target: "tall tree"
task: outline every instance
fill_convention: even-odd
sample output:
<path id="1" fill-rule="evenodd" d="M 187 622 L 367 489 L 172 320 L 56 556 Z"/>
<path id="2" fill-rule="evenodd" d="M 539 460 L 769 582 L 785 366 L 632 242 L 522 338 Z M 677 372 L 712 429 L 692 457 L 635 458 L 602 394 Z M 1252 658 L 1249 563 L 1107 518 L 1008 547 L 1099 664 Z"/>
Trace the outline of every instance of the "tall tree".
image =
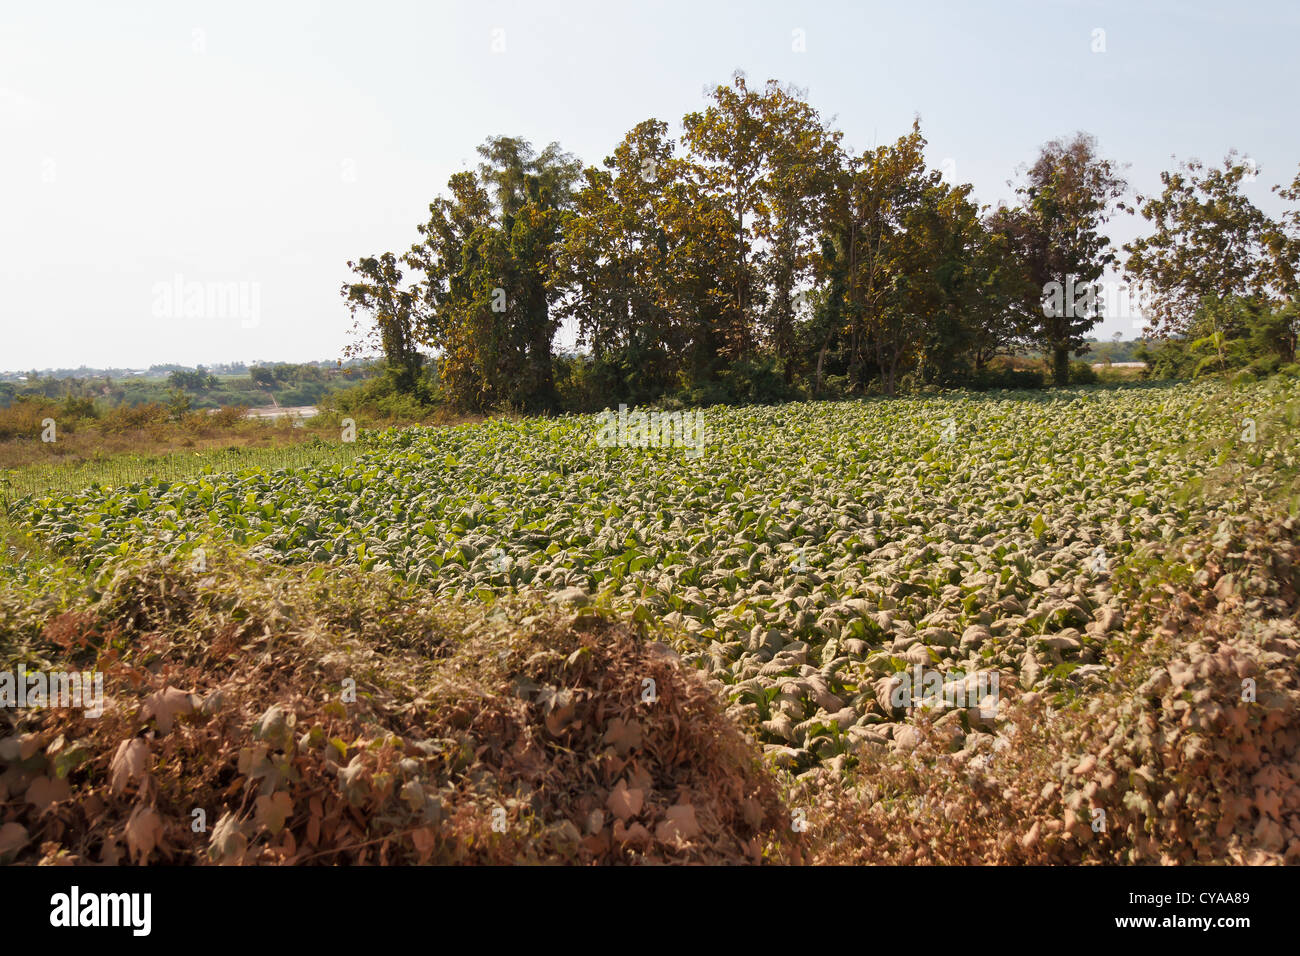
<path id="1" fill-rule="evenodd" d="M 886 395 L 894 395 L 899 374 L 920 343 L 920 327 L 916 320 L 918 311 L 927 311 L 933 306 L 933 277 L 926 272 L 932 247 L 926 245 L 937 237 L 930 219 L 943 184 L 938 171 L 927 172 L 924 156 L 925 142 L 917 120 L 911 132 L 894 143 L 865 152 L 856 167 L 851 202 L 854 215 L 861 218 L 856 227 L 858 251 L 850 283 L 852 315 L 858 322 L 856 348 L 868 346 Z"/>
<path id="2" fill-rule="evenodd" d="M 492 205 L 488 192 L 473 171 L 454 173 L 448 183 L 450 197 L 439 197 L 429 204 L 429 220 L 417 227 L 420 237 L 403 259 L 419 278 L 420 308 L 426 341 L 438 351 L 439 383 L 449 399 L 460 405 L 479 406 L 483 399 L 483 375 L 478 344 L 492 330 L 492 319 L 476 324 L 466 260 L 471 237 L 481 230 L 491 229 Z"/>
<path id="3" fill-rule="evenodd" d="M 1035 285 L 1041 310 L 1032 337 L 1051 357 L 1054 384 L 1068 384 L 1070 353 L 1084 351 L 1086 334 L 1101 320 L 1103 303 L 1094 291 L 1106 268 L 1117 260 L 1109 239 L 1100 231 L 1116 210 L 1125 208 L 1120 201 L 1128 187 L 1115 163 L 1100 157 L 1095 138 L 1081 131 L 1069 140 L 1053 140 L 1044 145 L 1016 190 L 1020 205 L 1004 214 L 1005 228 Z"/>
<path id="4" fill-rule="evenodd" d="M 1276 241 L 1281 230 L 1242 192 L 1242 185 L 1256 170 L 1230 152 L 1220 169 L 1194 160 L 1183 163 L 1178 170 L 1161 172 L 1161 195 L 1137 198 L 1139 213 L 1154 227 L 1151 233 L 1127 244 L 1126 274 L 1139 290 L 1150 330 L 1160 336 L 1185 334 L 1205 300 L 1225 300 L 1232 296 L 1263 297 L 1275 277 L 1287 282 L 1285 271 L 1279 276 L 1278 265 L 1286 261 L 1285 245 Z M 1208 314 L 1218 315 L 1223 310 L 1211 309 Z"/>
<path id="5" fill-rule="evenodd" d="M 760 200 L 756 208 L 754 232 L 766 251 L 760 276 L 766 291 L 763 329 L 772 351 L 782 365 L 787 384 L 795 372 L 794 347 L 796 311 L 795 291 L 810 280 L 816 259 L 820 230 L 831 191 L 841 133 L 827 129 L 816 111 L 802 99 L 802 93 L 770 82 L 758 102 L 765 135 L 762 140 L 765 173 L 758 182 Z"/>
<path id="6" fill-rule="evenodd" d="M 348 305 L 357 337 L 344 353 L 349 357 L 357 357 L 377 345 L 386 357 L 389 373 L 393 375 L 399 388 L 407 391 L 415 388 L 424 359 L 418 348 L 424 336 L 418 308 L 418 292 L 405 282 L 398 258 L 392 252 L 348 262 L 348 267 L 357 275 L 357 281 L 342 284 L 341 293 Z M 367 316 L 371 324 L 363 329 L 359 313 Z"/>
<path id="7" fill-rule="evenodd" d="M 725 353 L 730 360 L 752 351 L 757 339 L 753 300 L 760 291 L 756 273 L 761 264 L 761 253 L 753 248 L 753 226 L 762 198 L 760 185 L 765 173 L 767 135 L 764 122 L 761 93 L 749 89 L 743 72 L 736 72 L 731 86 L 718 85 L 711 94 L 712 103 L 703 111 L 689 113 L 684 117 L 685 139 L 691 152 L 698 183 L 720 199 L 729 212 L 731 239 L 728 245 L 734 263 L 729 300 L 726 308 Z"/>
<path id="8" fill-rule="evenodd" d="M 556 276 L 565 289 L 561 313 L 578 321 L 579 333 L 605 368 L 616 368 L 626 386 L 638 395 L 655 396 L 674 383 L 703 381 L 717 372 L 735 310 L 728 310 L 735 261 L 730 258 L 731 220 L 727 208 L 703 186 L 701 174 L 688 157 L 678 156 L 663 121 L 647 120 L 633 129 L 600 168 L 587 168 L 560 246 Z"/>
<path id="9" fill-rule="evenodd" d="M 672 378 L 674 364 L 683 358 L 684 334 L 674 321 L 674 271 L 667 237 L 668 187 L 680 174 L 680 161 L 673 156 L 673 142 L 666 137 L 667 123 L 649 119 L 634 128 L 601 167 L 584 170 L 582 187 L 575 193 L 574 208 L 558 252 L 556 280 L 566 291 L 560 307 L 561 316 L 577 321 L 579 334 L 599 361 L 622 366 L 632 389 L 651 392 L 663 389 Z"/>
<path id="10" fill-rule="evenodd" d="M 985 213 L 972 252 L 970 267 L 970 282 L 963 307 L 970 333 L 970 357 L 975 371 L 983 370 L 996 355 L 1029 342 L 1040 313 L 1040 288 L 1036 287 L 1025 262 L 1017 255 L 1012 233 L 1014 227 L 1006 221 L 1004 209 L 994 209 Z"/>

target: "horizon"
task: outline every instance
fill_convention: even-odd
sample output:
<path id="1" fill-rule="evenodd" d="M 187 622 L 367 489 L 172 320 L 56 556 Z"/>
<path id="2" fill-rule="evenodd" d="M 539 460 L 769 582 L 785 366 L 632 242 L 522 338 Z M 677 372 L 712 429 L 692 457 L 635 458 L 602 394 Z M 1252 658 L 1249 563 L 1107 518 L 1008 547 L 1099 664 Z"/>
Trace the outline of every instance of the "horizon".
<path id="1" fill-rule="evenodd" d="M 1113 2 L 1036 4 L 1015 0 L 989 10 L 942 2 L 923 9 L 763 3 L 740 18 L 731 4 L 618 10 L 574 2 L 559 16 L 510 2 L 433 9 L 397 2 L 362 20 L 340 4 L 303 2 L 276 7 L 141 4 L 124 12 L 75 3 L 73 16 L 15 9 L 0 15 L 0 130 L 13 145 L 0 159 L 8 224 L 0 238 L 6 294 L 0 315 L 6 334 L 0 365 L 18 370 L 229 364 L 255 353 L 268 362 L 301 362 L 301 354 L 342 356 L 352 322 L 338 292 L 351 258 L 409 248 L 428 205 L 489 135 L 519 135 L 540 147 L 554 140 L 587 165 L 599 165 L 632 126 L 650 116 L 665 119 L 679 140 L 681 115 L 704 106 L 704 92 L 742 70 L 756 83 L 772 78 L 797 86 L 854 151 L 895 139 L 920 115 L 930 166 L 972 186 L 983 206 L 1012 198 L 1006 183 L 1045 141 L 1082 129 L 1097 137 L 1103 155 L 1128 166 L 1129 196 L 1156 190 L 1160 172 L 1193 157 L 1214 164 L 1234 148 L 1260 168 L 1246 195 L 1268 212 L 1279 207 L 1269 187 L 1291 180 L 1300 151 L 1290 125 L 1275 122 L 1297 77 L 1289 50 L 1300 12 L 1275 2 L 1225 14 L 1205 4 L 1157 4 L 1135 11 Z M 1121 309 L 1092 330 L 1099 340 L 1136 337 L 1133 311 Z M 1117 247 L 1143 233 L 1142 219 L 1120 214 L 1106 230 Z M 573 348 L 572 328 L 557 336 L 556 349 Z M 443 90 L 455 90 L 455 102 L 442 108 Z M 243 26 L 255 9 L 257 31 Z"/>
<path id="2" fill-rule="evenodd" d="M 122 372 L 143 373 L 158 369 L 166 370 L 179 369 L 192 371 L 201 369 L 210 371 L 224 367 L 241 366 L 245 368 L 285 365 L 311 365 L 331 367 L 351 368 L 382 360 L 376 357 L 368 357 L 363 359 L 343 358 L 301 358 L 279 359 L 236 359 L 188 364 L 172 361 L 151 362 L 147 365 L 126 365 L 94 366 L 83 364 L 76 366 L 49 366 L 41 368 L 18 368 L 0 369 L 0 378 L 18 375 L 27 375 L 34 371 L 39 374 L 62 372 Z M 1142 341 L 1142 336 L 1117 340 L 1091 335 L 1084 338 L 1091 345 L 1127 345 Z M 1039 350 L 1032 345 L 1023 350 L 1024 354 L 1038 354 Z M 557 347 L 557 354 L 579 354 L 563 347 Z M 422 352 L 427 357 L 432 357 L 432 353 Z"/>

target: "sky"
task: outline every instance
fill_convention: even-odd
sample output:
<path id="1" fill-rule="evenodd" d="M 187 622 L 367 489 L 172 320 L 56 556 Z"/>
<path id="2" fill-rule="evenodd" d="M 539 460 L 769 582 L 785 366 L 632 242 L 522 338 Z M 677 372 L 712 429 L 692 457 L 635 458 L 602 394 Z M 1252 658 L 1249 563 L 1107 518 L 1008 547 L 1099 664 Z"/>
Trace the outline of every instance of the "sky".
<path id="1" fill-rule="evenodd" d="M 554 140 L 589 164 L 601 163 L 630 128 L 650 116 L 666 120 L 678 139 L 682 114 L 703 107 L 705 93 L 740 68 L 754 86 L 772 78 L 795 85 L 856 151 L 896 139 L 920 116 L 929 160 L 990 204 L 1013 197 L 1007 182 L 1050 139 L 1088 130 L 1105 156 L 1125 164 L 1132 193 L 1157 193 L 1160 172 L 1192 157 L 1215 163 L 1234 147 L 1259 166 L 1247 194 L 1267 211 L 1279 209 L 1269 187 L 1293 179 L 1300 159 L 1300 133 L 1295 106 L 1300 5 L 1280 2 L 920 2 L 893 3 L 691 2 L 286 2 L 28 3 L 0 0 L 0 370 L 334 359 L 351 338 L 352 321 L 339 293 L 351 258 L 408 248 L 450 174 L 477 162 L 475 147 L 491 135 L 516 135 L 541 145 Z M 1141 321 L 1114 295 L 1115 312 L 1094 334 L 1132 338 Z M 1121 215 L 1107 229 L 1117 244 L 1141 234 L 1142 220 Z"/>

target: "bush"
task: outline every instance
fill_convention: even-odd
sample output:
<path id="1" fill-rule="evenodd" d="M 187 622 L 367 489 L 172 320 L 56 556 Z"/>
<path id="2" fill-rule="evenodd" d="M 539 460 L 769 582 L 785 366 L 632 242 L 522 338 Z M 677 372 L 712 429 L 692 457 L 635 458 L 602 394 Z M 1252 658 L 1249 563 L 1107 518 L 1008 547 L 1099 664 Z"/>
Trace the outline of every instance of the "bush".
<path id="1" fill-rule="evenodd" d="M 1138 358 L 1148 363 L 1147 377 L 1153 379 L 1184 379 L 1229 373 L 1237 369 L 1249 368 L 1254 375 L 1267 376 L 1293 361 L 1295 352 L 1295 306 L 1277 307 L 1274 303 L 1232 297 L 1223 301 L 1205 300 L 1189 324 L 1187 336 L 1162 340 L 1156 344 L 1139 346 Z"/>
<path id="2" fill-rule="evenodd" d="M 393 376 L 387 374 L 336 393 L 323 401 L 324 409 L 345 416 L 364 416 L 371 421 L 394 422 L 418 422 L 427 420 L 439 405 L 435 383 L 431 375 L 424 372 L 413 391 L 402 391 Z"/>
<path id="3" fill-rule="evenodd" d="M 776 360 L 770 357 L 740 359 L 713 379 L 697 382 L 671 396 L 683 405 L 698 407 L 713 405 L 775 404 L 800 399 L 799 390 L 791 384 L 787 384 Z"/>
<path id="4" fill-rule="evenodd" d="M 278 397 L 279 404 L 287 406 L 307 406 L 314 405 L 325 396 L 327 389 L 322 383 L 312 382 L 304 382 L 294 388 L 281 393 Z"/>
<path id="5" fill-rule="evenodd" d="M 1087 361 L 1071 361 L 1069 367 L 1069 382 L 1073 385 L 1079 385 L 1096 384 L 1099 380 L 1097 373 Z"/>
<path id="6" fill-rule="evenodd" d="M 232 427 L 244 419 L 248 407 L 240 405 L 231 405 L 222 407 L 210 415 L 209 420 L 213 425 L 222 428 Z"/>
<path id="7" fill-rule="evenodd" d="M 1248 370 L 1259 377 L 1266 377 L 1276 373 L 1279 368 L 1283 365 L 1283 360 L 1281 356 L 1274 354 L 1260 357 L 1251 362 L 1247 367 Z"/>
<path id="8" fill-rule="evenodd" d="M 992 390 L 996 389 L 1015 390 L 1033 390 L 1045 388 L 1045 380 L 1043 372 L 1036 369 L 1022 369 L 1006 367 L 997 368 L 987 367 L 973 374 L 969 386 L 972 390 Z"/>
<path id="9" fill-rule="evenodd" d="M 64 399 L 59 411 L 61 420 L 93 420 L 99 416 L 93 398 L 68 394 Z"/>
<path id="10" fill-rule="evenodd" d="M 19 397 L 9 408 L 0 409 L 0 439 L 23 438 L 38 438 L 43 428 L 43 421 L 47 418 L 58 419 L 60 408 L 55 402 L 42 396 Z"/>
<path id="11" fill-rule="evenodd" d="M 170 414 L 171 420 L 180 421 L 186 413 L 190 411 L 192 406 L 191 399 L 188 393 L 179 388 L 173 388 L 171 392 L 166 406 Z"/>
<path id="12" fill-rule="evenodd" d="M 168 423 L 171 414 L 166 407 L 156 402 L 148 402 L 133 406 L 121 406 L 106 413 L 101 420 L 101 429 L 108 433 L 120 432 Z"/>
<path id="13" fill-rule="evenodd" d="M 135 863 L 364 865 L 370 863 L 757 864 L 796 851 L 790 813 L 756 742 L 728 716 L 701 672 L 660 654 L 634 625 L 523 602 L 453 603 L 384 575 L 334 569 L 322 584 L 291 571 L 275 574 L 252 560 L 217 556 L 204 572 L 160 563 L 117 569 L 105 593 L 35 615 L 29 602 L 0 589 L 0 639 L 14 619 L 45 654 L 90 659 L 106 644 L 121 649 L 107 692 L 140 721 L 108 709 L 101 721 L 69 707 L 0 713 L 0 735 L 31 742 L 21 781 L 67 775 L 59 805 L 68 808 L 66 821 L 30 800 L 8 799 L 0 812 L 0 825 L 23 836 L 0 851 L 16 864 L 118 860 Z M 261 771 L 243 774 L 232 786 L 218 768 L 233 767 L 250 752 L 277 774 L 277 800 L 321 813 L 287 812 L 271 827 Z M 85 848 L 107 846 L 142 812 L 175 839 L 135 842 L 112 857 Z M 196 803 L 224 821 L 252 814 L 230 839 L 215 839 L 188 826 Z M 321 701 L 320 686 L 337 686 L 360 674 L 359 703 L 350 710 Z M 625 836 L 621 817 L 606 813 L 636 779 L 637 819 Z M 165 679 L 179 700 L 221 694 L 222 709 L 207 714 L 163 696 Z M 266 632 L 279 653 L 230 637 L 255 627 Z M 128 747 L 141 755 L 139 774 L 118 772 Z M 81 765 L 67 774 L 63 740 L 75 741 Z M 637 706 L 647 677 L 657 686 L 655 707 Z M 491 831 L 497 807 L 513 816 L 506 834 Z M 454 761 L 424 741 L 455 741 Z M 437 687 L 436 701 L 412 699 L 421 685 Z M 636 762 L 628 780 L 608 768 Z M 147 739 L 136 724 L 153 722 Z M 286 841 L 305 850 L 285 855 Z"/>

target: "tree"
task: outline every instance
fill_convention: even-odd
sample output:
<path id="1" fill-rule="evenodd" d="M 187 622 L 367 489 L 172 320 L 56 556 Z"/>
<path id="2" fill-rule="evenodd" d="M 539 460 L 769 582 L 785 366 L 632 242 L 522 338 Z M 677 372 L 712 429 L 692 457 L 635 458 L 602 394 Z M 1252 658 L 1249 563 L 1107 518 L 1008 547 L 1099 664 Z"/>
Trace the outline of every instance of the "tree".
<path id="1" fill-rule="evenodd" d="M 752 248 L 753 225 L 761 200 L 760 183 L 765 173 L 765 141 L 762 94 L 748 89 L 744 73 L 736 72 L 731 86 L 718 85 L 711 94 L 712 104 L 703 111 L 688 113 L 684 118 L 685 138 L 694 161 L 691 167 L 699 184 L 719 200 L 729 213 L 729 249 L 734 261 L 730 279 L 731 293 L 725 311 L 723 348 L 728 359 L 736 359 L 752 350 L 757 341 L 753 299 L 758 291 L 756 271 L 761 265 L 761 255 Z"/>
<path id="2" fill-rule="evenodd" d="M 202 366 L 193 371 L 181 369 L 172 371 L 168 377 L 168 383 L 175 389 L 200 391 L 213 387 L 218 383 L 215 377 L 210 375 Z"/>
<path id="3" fill-rule="evenodd" d="M 576 193 L 572 215 L 565 222 L 555 281 L 563 290 L 561 313 L 576 320 L 582 340 L 591 348 L 602 375 L 615 375 L 624 392 L 652 399 L 675 382 L 695 384 L 712 378 L 719 371 L 734 320 L 732 237 L 730 211 L 706 188 L 704 176 L 689 157 L 678 156 L 663 121 L 647 120 L 635 127 L 600 168 L 591 167 L 584 172 L 584 186 Z"/>
<path id="4" fill-rule="evenodd" d="M 474 172 L 464 171 L 452 175 L 447 186 L 451 197 L 439 197 L 429 204 L 429 220 L 417 227 L 420 237 L 403 258 L 418 279 L 417 287 L 423 339 L 438 352 L 438 384 L 455 404 L 478 408 L 483 396 L 481 362 L 478 345 L 485 330 L 476 329 L 471 308 L 470 278 L 466 269 L 466 255 L 470 239 L 478 230 L 491 228 L 491 198 Z"/>
<path id="5" fill-rule="evenodd" d="M 274 369 L 267 366 L 253 366 L 249 371 L 250 381 L 255 385 L 265 388 L 273 388 L 276 384 L 276 379 Z"/>
<path id="6" fill-rule="evenodd" d="M 890 279 L 882 299 L 876 338 L 878 360 L 886 394 L 894 395 L 898 370 L 903 363 L 914 359 L 919 382 L 954 382 L 958 376 L 971 342 L 964 307 L 966 297 L 974 293 L 971 257 L 979 227 L 979 211 L 969 199 L 971 185 L 949 186 L 937 170 L 926 170 L 920 154 L 924 142 L 915 126 L 913 135 L 905 138 L 897 157 L 902 161 L 893 210 L 895 232 L 887 240 Z"/>
<path id="7" fill-rule="evenodd" d="M 1279 220 L 1271 224 L 1264 237 L 1269 256 L 1269 281 L 1276 292 L 1294 306 L 1300 294 L 1300 204 L 1283 213 Z M 1274 186 L 1272 190 L 1282 198 L 1292 203 L 1300 203 L 1300 171 L 1289 186 Z"/>
<path id="8" fill-rule="evenodd" d="M 421 237 L 401 259 L 390 253 L 348 264 L 364 281 L 344 285 L 342 291 L 354 315 L 363 311 L 375 323 L 348 352 L 353 357 L 377 339 L 403 391 L 416 388 L 423 359 L 418 346 L 432 347 L 439 355 L 439 379 L 449 398 L 462 406 L 487 409 L 504 403 L 533 411 L 556 408 L 552 345 L 557 326 L 552 278 L 555 256 L 579 163 L 552 143 L 538 155 L 525 140 L 496 136 L 478 149 L 484 160 L 477 173 L 463 171 L 450 177 L 450 198 L 439 198 L 429 205 L 430 219 L 418 229 Z"/>
<path id="9" fill-rule="evenodd" d="M 1016 301 L 1023 301 L 1025 285 L 1024 271 L 1012 257 L 1004 237 L 991 231 L 980 210 L 970 198 L 971 185 L 951 186 L 932 179 L 928 197 L 933 204 L 928 238 L 914 265 L 931 277 L 930 309 L 920 315 L 923 336 L 918 373 L 921 381 L 955 385 L 966 378 L 972 367 L 980 371 L 995 354 L 1012 345 L 1027 327 Z"/>
<path id="10" fill-rule="evenodd" d="M 676 269 L 668 242 L 669 186 L 682 175 L 682 161 L 673 157 L 674 143 L 666 137 L 667 123 L 651 119 L 638 124 L 604 162 L 604 168 L 590 167 L 583 172 L 583 185 L 574 195 L 573 215 L 567 220 L 557 256 L 556 285 L 564 289 L 560 314 L 577 322 L 579 335 L 605 369 L 617 369 L 624 388 L 655 395 L 672 380 L 675 368 L 684 358 L 689 332 L 678 324 Z"/>
<path id="11" fill-rule="evenodd" d="M 1287 257 L 1284 243 L 1276 243 L 1277 256 L 1271 255 L 1268 240 L 1281 230 L 1241 192 L 1241 184 L 1255 169 L 1229 153 L 1221 169 L 1190 160 L 1175 171 L 1161 172 L 1162 192 L 1158 197 L 1137 196 L 1139 212 L 1154 228 L 1153 232 L 1126 245 L 1125 273 L 1140 291 L 1149 330 L 1159 336 L 1184 335 L 1190 330 L 1192 320 L 1205 300 L 1224 300 L 1232 296 L 1264 297 L 1277 273 L 1277 265 Z"/>
<path id="12" fill-rule="evenodd" d="M 849 283 L 851 324 L 855 352 L 869 349 L 886 395 L 895 394 L 899 370 L 921 345 L 920 313 L 928 313 L 936 304 L 934 275 L 929 271 L 939 236 L 933 218 L 945 188 L 938 171 L 927 172 L 923 153 L 925 142 L 917 120 L 911 132 L 892 144 L 864 153 L 854 169 L 850 201 L 855 250 Z"/>
<path id="13" fill-rule="evenodd" d="M 1016 191 L 1020 204 L 1002 215 L 1003 228 L 1027 268 L 1041 310 L 1032 334 L 1036 343 L 1051 355 L 1054 384 L 1068 384 L 1070 352 L 1081 354 L 1087 348 L 1083 337 L 1103 318 L 1101 298 L 1095 294 L 1097 281 L 1116 258 L 1108 238 L 1099 232 L 1115 210 L 1127 208 L 1119 201 L 1128 187 L 1113 162 L 1100 158 L 1095 139 L 1082 131 L 1069 140 L 1053 140 L 1044 145 Z"/>
<path id="14" fill-rule="evenodd" d="M 418 349 L 422 332 L 418 311 L 418 293 L 404 282 L 398 259 L 392 252 L 348 262 L 348 266 L 361 280 L 342 284 L 341 293 L 347 303 L 359 338 L 344 351 L 348 357 L 359 357 L 367 348 L 378 344 L 387 360 L 388 368 L 400 389 L 407 391 L 415 389 L 423 363 L 423 357 Z M 367 315 L 373 324 L 363 331 L 358 312 Z"/>
<path id="15" fill-rule="evenodd" d="M 1033 281 L 1025 264 L 1018 256 L 1002 210 L 994 210 L 985 214 L 975 238 L 969 265 L 969 280 L 962 308 L 966 317 L 971 361 L 976 372 L 982 371 L 996 355 L 1029 340 L 1036 322 L 1038 300 Z"/>
<path id="16" fill-rule="evenodd" d="M 558 404 L 554 385 L 552 344 L 559 322 L 552 309 L 559 292 L 551 278 L 573 185 L 581 168 L 578 162 L 553 142 L 536 156 L 527 141 L 497 136 L 478 149 L 486 161 L 480 165 L 480 177 L 495 193 L 495 217 L 489 225 L 481 226 L 468 241 L 473 253 L 465 263 L 472 299 L 469 305 L 480 329 L 492 328 L 484 343 L 489 353 L 478 364 L 489 386 L 481 398 L 487 405 L 504 402 L 530 410 L 553 410 Z"/>
<path id="17" fill-rule="evenodd" d="M 789 384 L 794 372 L 795 290 L 807 282 L 814 268 L 820 230 L 839 152 L 840 132 L 827 130 L 816 111 L 802 99 L 802 94 L 770 82 L 758 103 L 764 134 L 761 142 L 765 169 L 758 186 L 760 196 L 753 228 L 764 247 L 765 254 L 760 275 L 765 291 L 764 332 Z"/>

